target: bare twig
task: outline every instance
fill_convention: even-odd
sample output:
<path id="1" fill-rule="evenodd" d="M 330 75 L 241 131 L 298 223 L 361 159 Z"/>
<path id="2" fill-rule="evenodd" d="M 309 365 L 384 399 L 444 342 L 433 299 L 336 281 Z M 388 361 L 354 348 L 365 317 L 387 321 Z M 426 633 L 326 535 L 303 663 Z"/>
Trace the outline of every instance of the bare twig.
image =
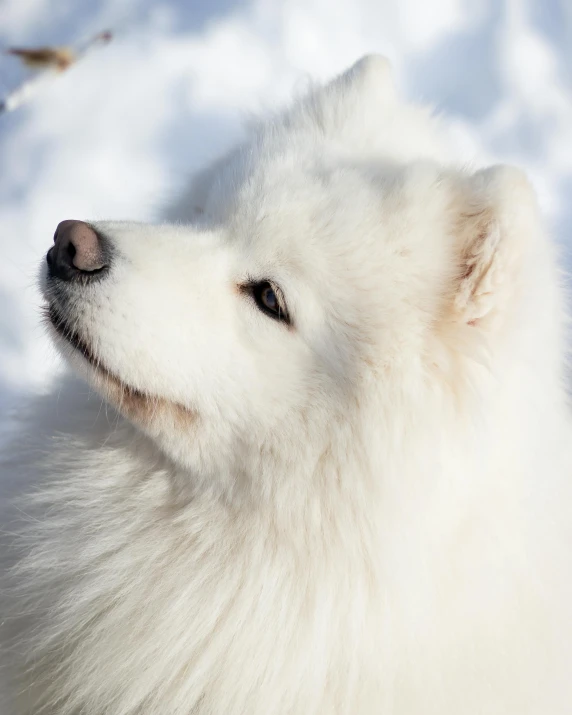
<path id="1" fill-rule="evenodd" d="M 76 53 L 69 47 L 42 47 L 33 49 L 19 48 L 7 48 L 6 53 L 17 57 L 28 67 L 32 69 L 44 69 L 51 68 L 63 71 L 76 61 Z"/>
<path id="2" fill-rule="evenodd" d="M 108 43 L 112 38 L 112 34 L 109 30 L 99 33 L 81 46 L 75 47 L 64 46 L 59 47 L 19 48 L 8 48 L 5 53 L 16 57 L 28 67 L 36 71 L 34 75 L 24 81 L 0 101 L 0 114 L 11 111 L 16 109 L 31 99 L 42 84 L 49 80 L 53 79 L 54 75 L 65 71 L 71 66 L 76 63 L 93 48 L 99 45 Z"/>

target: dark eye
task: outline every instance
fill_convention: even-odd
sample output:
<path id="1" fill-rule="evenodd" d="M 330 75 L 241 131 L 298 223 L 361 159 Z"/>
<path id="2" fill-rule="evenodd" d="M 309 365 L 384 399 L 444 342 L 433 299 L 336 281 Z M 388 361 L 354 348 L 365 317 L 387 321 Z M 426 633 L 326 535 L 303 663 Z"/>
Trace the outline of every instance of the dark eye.
<path id="1" fill-rule="evenodd" d="M 278 300 L 275 291 L 270 285 L 266 285 L 260 292 L 260 300 L 264 307 L 273 312 L 278 312 L 279 308 Z"/>
<path id="2" fill-rule="evenodd" d="M 280 289 L 268 281 L 262 281 L 258 283 L 251 284 L 250 288 L 254 299 L 260 310 L 271 317 L 288 323 L 290 322 L 283 295 Z"/>

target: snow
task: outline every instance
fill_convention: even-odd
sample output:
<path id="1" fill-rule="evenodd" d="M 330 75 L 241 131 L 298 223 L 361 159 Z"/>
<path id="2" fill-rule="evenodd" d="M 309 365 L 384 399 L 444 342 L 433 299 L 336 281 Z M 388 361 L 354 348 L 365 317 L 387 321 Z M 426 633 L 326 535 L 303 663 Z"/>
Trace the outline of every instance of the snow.
<path id="1" fill-rule="evenodd" d="M 49 0 L 2 0 L 0 7 L 0 46 L 79 42 L 106 28 L 117 34 L 110 46 L 93 51 L 76 66 L 45 86 L 32 103 L 0 120 L 0 415 L 27 393 L 48 383 L 59 367 L 41 324 L 35 276 L 58 222 L 65 218 L 122 218 L 153 220 L 193 170 L 234 144 L 250 114 L 273 108 L 304 90 L 309 78 L 326 79 L 369 51 L 383 52 L 392 60 L 398 85 L 407 96 L 433 103 L 448 119 L 450 134 L 467 160 L 513 162 L 525 167 L 536 185 L 549 225 L 565 246 L 572 223 L 572 208 L 568 196 L 572 187 L 572 5 L 566 0 L 357 0 L 277 0 L 177 2 L 151 2 L 147 0 L 99 0 L 88 3 L 54 3 Z M 15 87 L 26 75 L 13 58 L 0 57 L 0 95 Z"/>

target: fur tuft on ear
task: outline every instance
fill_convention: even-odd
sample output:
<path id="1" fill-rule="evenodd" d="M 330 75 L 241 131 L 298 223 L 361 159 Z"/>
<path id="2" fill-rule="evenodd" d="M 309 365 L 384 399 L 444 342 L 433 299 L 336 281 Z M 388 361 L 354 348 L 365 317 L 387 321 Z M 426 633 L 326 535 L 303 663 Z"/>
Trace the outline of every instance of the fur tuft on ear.
<path id="1" fill-rule="evenodd" d="M 300 101 L 286 117 L 288 125 L 303 125 L 310 119 L 310 125 L 318 129 L 325 135 L 350 137 L 354 135 L 369 144 L 374 136 L 381 117 L 388 108 L 395 105 L 397 100 L 388 60 L 379 55 L 369 55 L 362 58 L 342 74 L 336 77 L 323 87 L 318 87 Z"/>
<path id="2" fill-rule="evenodd" d="M 532 239 L 537 233 L 539 211 L 533 189 L 523 172 L 509 166 L 496 166 L 478 172 L 468 179 L 463 187 L 461 196 L 457 195 L 455 203 L 455 231 L 460 240 L 458 281 L 455 293 L 454 306 L 458 318 L 469 325 L 489 325 L 506 310 L 513 296 L 520 290 L 522 262 Z"/>
<path id="3" fill-rule="evenodd" d="M 373 98 L 386 103 L 395 100 L 396 96 L 395 87 L 393 83 L 391 66 L 389 60 L 382 55 L 372 54 L 363 57 L 342 74 L 336 78 L 326 87 L 325 92 L 341 92 L 353 94 L 355 99 L 360 97 Z"/>

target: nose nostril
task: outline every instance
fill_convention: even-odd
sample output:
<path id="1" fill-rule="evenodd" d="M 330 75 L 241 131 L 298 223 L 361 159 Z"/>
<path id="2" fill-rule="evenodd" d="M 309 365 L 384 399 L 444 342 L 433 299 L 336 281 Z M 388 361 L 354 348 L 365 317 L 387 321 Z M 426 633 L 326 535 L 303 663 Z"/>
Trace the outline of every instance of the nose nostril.
<path id="1" fill-rule="evenodd" d="M 70 241 L 67 246 L 67 253 L 69 257 L 69 258 L 72 262 L 76 254 L 76 248 L 74 244 Z"/>

